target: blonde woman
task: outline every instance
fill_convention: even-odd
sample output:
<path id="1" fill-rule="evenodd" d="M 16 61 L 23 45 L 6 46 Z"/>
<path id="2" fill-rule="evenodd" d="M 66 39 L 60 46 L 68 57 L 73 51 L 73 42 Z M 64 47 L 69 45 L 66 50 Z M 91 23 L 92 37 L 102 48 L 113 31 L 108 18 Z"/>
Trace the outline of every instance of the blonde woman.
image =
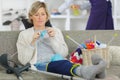
<path id="1" fill-rule="evenodd" d="M 96 76 L 100 78 L 104 78 L 105 76 L 105 74 L 106 62 L 102 60 L 99 56 L 95 55 L 92 57 L 93 65 L 94 66 L 84 66 L 76 64 L 73 64 L 69 61 L 65 59 L 64 59 L 68 54 L 68 48 L 64 40 L 63 36 L 61 32 L 58 28 L 54 28 L 47 26 L 45 26 L 45 24 L 49 18 L 49 14 L 48 13 L 47 8 L 44 2 L 37 1 L 33 3 L 29 12 L 29 19 L 32 24 L 33 22 L 33 27 L 28 29 L 21 32 L 20 32 L 17 43 L 18 56 L 18 60 L 24 65 L 27 63 L 29 63 L 31 64 L 31 68 L 34 69 L 46 71 L 56 73 L 65 75 L 74 76 L 74 75 L 82 77 L 89 80 L 93 80 L 97 77 Z"/>

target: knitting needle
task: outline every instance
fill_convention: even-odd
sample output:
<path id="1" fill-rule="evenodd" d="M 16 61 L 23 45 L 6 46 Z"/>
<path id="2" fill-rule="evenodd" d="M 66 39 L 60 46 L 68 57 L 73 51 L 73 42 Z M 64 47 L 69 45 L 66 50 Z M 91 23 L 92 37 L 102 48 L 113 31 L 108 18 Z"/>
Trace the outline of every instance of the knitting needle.
<path id="1" fill-rule="evenodd" d="M 66 37 L 72 41 L 80 47 L 83 48 L 83 46 L 76 41 L 69 36 L 67 34 Z"/>
<path id="2" fill-rule="evenodd" d="M 96 35 L 94 35 L 94 43 L 96 49 Z"/>
<path id="3" fill-rule="evenodd" d="M 117 35 L 119 34 L 115 33 L 112 38 L 108 43 L 108 46 L 115 38 L 115 37 L 119 36 Z"/>

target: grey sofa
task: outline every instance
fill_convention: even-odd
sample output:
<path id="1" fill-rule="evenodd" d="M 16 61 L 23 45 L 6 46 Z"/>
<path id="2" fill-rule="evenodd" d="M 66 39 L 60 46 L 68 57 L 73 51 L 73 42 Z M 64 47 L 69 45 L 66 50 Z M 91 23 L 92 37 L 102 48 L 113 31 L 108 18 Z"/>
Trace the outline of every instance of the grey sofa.
<path id="1" fill-rule="evenodd" d="M 74 39 L 78 42 L 81 43 L 85 41 L 83 40 L 89 39 L 93 39 L 93 36 L 96 35 L 97 40 L 98 40 L 104 43 L 108 43 L 113 36 L 115 32 L 116 33 L 119 35 L 116 37 L 115 37 L 114 41 L 112 41 L 110 45 L 115 46 L 120 46 L 119 39 L 120 41 L 120 31 L 118 30 L 98 30 L 96 31 L 92 30 L 88 31 L 90 30 L 86 31 L 62 31 L 66 42 L 68 46 L 69 50 L 69 54 L 70 53 L 77 48 L 77 45 L 70 40 L 66 38 L 66 35 L 68 35 Z M 16 42 L 20 31 L 1 31 L 0 34 L 0 55 L 4 53 L 9 53 L 7 54 L 11 55 L 17 52 L 16 47 Z M 25 72 L 23 72 L 22 75 L 24 80 L 51 80 L 55 79 L 56 80 L 56 79 L 61 80 L 61 75 L 52 73 L 44 72 L 40 71 L 40 72 L 29 70 L 31 71 Z M 115 63 L 115 61 L 113 61 L 115 58 L 113 54 L 112 56 L 110 52 L 111 57 L 110 60 L 111 60 L 110 63 L 110 68 L 107 69 L 107 77 L 104 79 L 100 79 L 103 80 L 120 80 L 120 65 L 119 63 Z M 16 76 L 12 74 L 6 74 L 6 73 L 4 68 L 0 66 L 0 80 L 17 80 Z M 13 58 L 13 60 L 19 63 L 17 60 L 17 56 Z M 79 78 L 74 77 L 73 79 L 76 79 L 83 80 L 85 79 Z M 70 78 L 69 76 L 65 76 L 65 77 Z"/>

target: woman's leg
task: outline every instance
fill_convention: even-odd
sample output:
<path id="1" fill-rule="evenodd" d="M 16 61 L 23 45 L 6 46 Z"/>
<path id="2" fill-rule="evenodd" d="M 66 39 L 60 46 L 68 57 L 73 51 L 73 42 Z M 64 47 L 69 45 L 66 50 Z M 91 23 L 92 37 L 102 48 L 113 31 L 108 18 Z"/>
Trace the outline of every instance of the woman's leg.
<path id="1" fill-rule="evenodd" d="M 96 65 L 89 66 L 85 66 L 81 65 L 73 64 L 67 60 L 62 60 L 50 62 L 47 67 L 47 71 L 50 72 L 61 74 L 66 75 L 72 76 L 76 75 L 85 78 L 83 79 L 94 80 L 98 74 L 98 76 L 102 75 L 103 72 L 105 72 L 106 64 L 106 62 L 99 57 L 97 56 L 99 55 L 94 55 L 94 57 L 92 58 L 96 58 L 91 60 L 93 60 L 98 61 Z M 95 63 L 97 62 L 92 62 Z"/>
<path id="2" fill-rule="evenodd" d="M 34 66 L 39 70 L 46 71 L 46 67 L 47 63 L 36 63 Z"/>
<path id="3" fill-rule="evenodd" d="M 85 79 L 90 80 L 94 80 L 96 78 L 104 78 L 105 77 L 105 73 L 106 63 L 102 58 L 95 54 L 95 55 L 92 56 L 92 61 L 93 65 L 89 66 L 85 66 L 81 65 L 81 66 L 75 68 L 74 71 L 75 74 L 84 78 Z"/>

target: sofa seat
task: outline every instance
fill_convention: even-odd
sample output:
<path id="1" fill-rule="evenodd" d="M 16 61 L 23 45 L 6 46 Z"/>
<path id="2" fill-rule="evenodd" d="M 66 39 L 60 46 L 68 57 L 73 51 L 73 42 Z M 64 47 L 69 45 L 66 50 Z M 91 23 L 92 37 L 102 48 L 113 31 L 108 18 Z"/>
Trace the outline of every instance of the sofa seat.
<path id="1" fill-rule="evenodd" d="M 41 72 L 31 71 L 32 70 L 24 72 L 22 74 L 23 79 L 26 80 L 49 80 L 47 79 L 52 80 L 64 80 L 60 78 L 59 79 L 59 74 L 57 74 L 46 72 L 48 73 L 44 72 Z M 105 79 L 95 79 L 98 80 L 120 80 L 120 67 L 118 66 L 109 66 L 111 67 L 107 69 L 107 75 Z M 0 73 L 0 80 L 18 80 L 14 74 L 6 74 L 5 70 L 1 70 Z M 85 79 L 77 78 L 79 77 L 75 78 L 74 76 L 74 80 L 83 80 Z M 51 75 L 55 75 L 53 76 L 51 78 Z M 44 75 L 45 74 L 47 75 Z"/>

